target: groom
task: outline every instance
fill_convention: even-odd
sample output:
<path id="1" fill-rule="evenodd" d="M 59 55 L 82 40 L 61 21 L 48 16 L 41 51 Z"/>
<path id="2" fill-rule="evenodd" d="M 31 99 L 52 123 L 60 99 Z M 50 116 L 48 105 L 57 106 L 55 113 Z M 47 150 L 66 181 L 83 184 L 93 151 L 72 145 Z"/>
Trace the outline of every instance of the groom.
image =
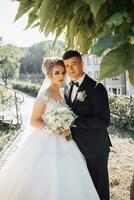
<path id="1" fill-rule="evenodd" d="M 96 82 L 83 72 L 83 68 L 84 64 L 81 56 L 78 51 L 70 50 L 63 54 L 63 59 L 66 69 L 68 75 L 72 80 L 70 84 L 65 86 L 64 94 L 67 103 L 78 117 L 75 121 L 75 126 L 71 128 L 72 135 L 79 148 L 85 157 L 87 164 L 88 169 L 101 200 L 109 200 L 109 185 L 107 163 L 108 165 L 108 157 L 110 149 L 111 143 L 108 135 L 107 128 L 110 122 L 110 114 L 109 107 L 108 98 L 106 90 L 102 84 L 100 83 L 96 85 Z"/>

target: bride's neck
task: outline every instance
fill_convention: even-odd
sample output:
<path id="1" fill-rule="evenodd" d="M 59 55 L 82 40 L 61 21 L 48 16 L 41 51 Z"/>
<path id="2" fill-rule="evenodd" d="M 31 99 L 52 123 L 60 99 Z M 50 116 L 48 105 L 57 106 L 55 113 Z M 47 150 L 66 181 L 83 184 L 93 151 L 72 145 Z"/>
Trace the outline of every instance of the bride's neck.
<path id="1" fill-rule="evenodd" d="M 60 87 L 59 86 L 55 84 L 51 84 L 50 86 L 50 90 L 55 93 L 59 93 Z"/>

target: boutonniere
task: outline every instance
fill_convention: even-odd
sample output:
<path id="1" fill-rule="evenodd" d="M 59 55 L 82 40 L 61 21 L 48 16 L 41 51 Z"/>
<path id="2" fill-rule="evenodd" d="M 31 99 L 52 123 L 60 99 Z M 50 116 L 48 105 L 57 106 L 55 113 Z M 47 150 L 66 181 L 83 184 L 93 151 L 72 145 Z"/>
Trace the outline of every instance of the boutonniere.
<path id="1" fill-rule="evenodd" d="M 86 90 L 78 92 L 77 96 L 77 100 L 81 101 L 82 103 L 84 101 L 87 96 L 86 92 L 84 91 Z"/>

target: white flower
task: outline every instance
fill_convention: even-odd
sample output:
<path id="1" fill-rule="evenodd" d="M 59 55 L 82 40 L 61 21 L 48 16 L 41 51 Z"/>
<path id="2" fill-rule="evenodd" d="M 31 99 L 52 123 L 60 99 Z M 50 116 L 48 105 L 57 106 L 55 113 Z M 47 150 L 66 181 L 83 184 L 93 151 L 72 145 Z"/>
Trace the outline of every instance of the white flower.
<path id="1" fill-rule="evenodd" d="M 70 127 L 73 122 L 76 118 L 77 117 L 73 112 L 68 106 L 65 106 L 57 108 L 57 110 L 53 110 L 45 116 L 43 116 L 42 117 L 45 123 L 46 122 L 48 123 L 46 124 L 48 128 L 49 129 L 50 129 L 55 132 L 55 133 L 59 135 L 63 135 L 65 130 L 70 130 Z M 44 118 L 45 117 L 45 120 Z"/>
<path id="2" fill-rule="evenodd" d="M 77 96 L 77 100 L 81 101 L 82 103 L 84 101 L 87 96 L 86 92 L 84 91 L 86 90 L 78 92 Z"/>

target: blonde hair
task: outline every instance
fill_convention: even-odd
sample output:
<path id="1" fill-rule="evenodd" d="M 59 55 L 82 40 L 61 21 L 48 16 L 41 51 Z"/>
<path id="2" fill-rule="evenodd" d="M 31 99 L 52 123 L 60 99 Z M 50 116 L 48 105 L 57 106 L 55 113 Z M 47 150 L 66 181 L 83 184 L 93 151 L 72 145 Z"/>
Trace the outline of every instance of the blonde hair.
<path id="1" fill-rule="evenodd" d="M 52 71 L 53 67 L 59 65 L 64 67 L 65 69 L 65 66 L 63 60 L 60 58 L 54 57 L 50 57 L 52 58 L 46 58 L 43 60 L 42 69 L 42 70 L 45 75 L 49 75 Z"/>

